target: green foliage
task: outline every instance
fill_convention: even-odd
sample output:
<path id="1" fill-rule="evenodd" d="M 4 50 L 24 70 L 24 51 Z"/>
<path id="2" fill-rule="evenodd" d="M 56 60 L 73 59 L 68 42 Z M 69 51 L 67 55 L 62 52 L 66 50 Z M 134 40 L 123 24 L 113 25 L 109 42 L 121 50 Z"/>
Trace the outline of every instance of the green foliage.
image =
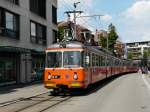
<path id="1" fill-rule="evenodd" d="M 148 51 L 144 51 L 143 54 L 143 58 L 146 59 L 148 58 Z"/>
<path id="2" fill-rule="evenodd" d="M 108 27 L 109 32 L 108 35 L 108 47 L 111 52 L 115 51 L 114 50 L 114 46 L 116 42 L 116 41 L 118 38 L 118 34 L 117 34 L 115 26 L 111 23 Z"/>
<path id="3" fill-rule="evenodd" d="M 57 35 L 57 39 L 59 39 L 59 41 L 63 40 L 64 36 L 64 28 L 63 27 L 59 27 L 58 30 Z"/>
<path id="4" fill-rule="evenodd" d="M 127 58 L 132 60 L 133 58 L 133 54 L 130 52 L 128 52 Z"/>
<path id="5" fill-rule="evenodd" d="M 100 34 L 99 40 L 100 38 L 99 43 L 102 47 L 102 48 L 106 48 L 107 46 L 107 41 L 106 37 L 103 36 L 103 34 Z"/>

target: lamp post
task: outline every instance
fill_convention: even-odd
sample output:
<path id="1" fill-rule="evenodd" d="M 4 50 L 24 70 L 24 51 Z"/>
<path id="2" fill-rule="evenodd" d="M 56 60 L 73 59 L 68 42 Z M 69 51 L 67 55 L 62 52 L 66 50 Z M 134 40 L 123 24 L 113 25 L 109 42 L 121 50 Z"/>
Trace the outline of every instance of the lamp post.
<path id="1" fill-rule="evenodd" d="M 108 40 L 109 36 L 110 31 L 107 31 L 107 51 L 109 48 L 109 41 L 108 43 L 109 39 Z"/>

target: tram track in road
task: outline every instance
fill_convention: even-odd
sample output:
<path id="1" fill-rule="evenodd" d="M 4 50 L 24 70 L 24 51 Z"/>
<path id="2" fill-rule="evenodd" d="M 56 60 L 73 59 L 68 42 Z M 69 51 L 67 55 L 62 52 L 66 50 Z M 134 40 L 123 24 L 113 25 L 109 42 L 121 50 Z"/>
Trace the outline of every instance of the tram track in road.
<path id="1" fill-rule="evenodd" d="M 25 98 L 20 98 L 9 101 L 8 101 L 1 103 L 0 104 L 0 108 L 11 105 L 12 104 L 14 104 L 24 100 L 33 98 L 46 94 L 50 93 L 49 92 L 45 92 L 43 93 L 29 97 Z"/>
<path id="2" fill-rule="evenodd" d="M 51 96 L 47 93 L 39 95 L 37 95 L 37 96 L 24 99 L 23 99 L 20 101 L 13 103 L 5 105 L 0 107 L 0 112 L 31 112 L 29 111 L 36 112 L 43 112 L 55 106 L 59 105 L 59 104 L 64 102 L 70 99 L 72 97 L 70 96 L 61 96 L 63 95 L 55 96 Z"/>
<path id="3" fill-rule="evenodd" d="M 49 109 L 53 107 L 66 101 L 70 99 L 71 97 L 72 96 L 65 98 L 65 99 L 54 104 L 44 109 L 39 111 L 39 112 L 43 112 L 48 110 Z"/>

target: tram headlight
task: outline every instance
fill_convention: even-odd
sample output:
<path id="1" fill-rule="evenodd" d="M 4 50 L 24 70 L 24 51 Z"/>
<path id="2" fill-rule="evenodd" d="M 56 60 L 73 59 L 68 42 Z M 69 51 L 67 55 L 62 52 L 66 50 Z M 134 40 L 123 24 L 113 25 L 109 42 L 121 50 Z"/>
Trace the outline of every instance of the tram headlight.
<path id="1" fill-rule="evenodd" d="M 48 80 L 51 80 L 52 76 L 50 75 L 48 75 Z"/>
<path id="2" fill-rule="evenodd" d="M 78 76 L 77 73 L 73 73 L 75 74 L 73 76 L 74 80 L 78 80 Z"/>

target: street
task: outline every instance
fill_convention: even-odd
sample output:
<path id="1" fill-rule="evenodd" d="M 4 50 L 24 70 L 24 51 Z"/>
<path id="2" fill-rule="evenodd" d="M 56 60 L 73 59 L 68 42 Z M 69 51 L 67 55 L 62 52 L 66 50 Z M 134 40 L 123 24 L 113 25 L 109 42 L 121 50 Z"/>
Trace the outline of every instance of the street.
<path id="1" fill-rule="evenodd" d="M 130 75 L 125 75 L 118 78 L 109 83 L 94 93 L 87 95 L 88 96 L 76 97 L 72 98 L 70 101 L 63 104 L 62 105 L 55 108 L 51 109 L 51 112 L 149 112 L 150 110 L 150 92 L 146 86 L 143 80 L 141 75 L 137 74 L 128 74 Z"/>
<path id="2" fill-rule="evenodd" d="M 29 112 L 149 112 L 150 110 L 150 93 L 149 86 L 150 80 L 149 76 L 143 75 L 136 73 L 132 74 L 125 75 L 115 78 L 100 82 L 97 87 L 94 86 L 92 90 L 91 90 L 86 94 L 81 95 L 53 96 L 49 95 L 49 93 L 44 93 L 44 91 L 41 95 L 22 100 L 13 103 L 5 106 L 1 106 L 0 108 L 0 112 Z M 33 90 L 32 93 L 36 94 Z M 41 88 L 43 88 L 42 85 Z"/>

